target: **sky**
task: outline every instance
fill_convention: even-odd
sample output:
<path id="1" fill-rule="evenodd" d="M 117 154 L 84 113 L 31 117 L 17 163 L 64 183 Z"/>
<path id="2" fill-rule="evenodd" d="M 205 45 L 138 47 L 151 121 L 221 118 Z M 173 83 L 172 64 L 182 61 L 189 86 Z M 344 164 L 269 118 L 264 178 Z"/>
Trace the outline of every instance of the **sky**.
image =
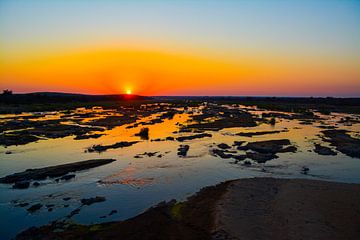
<path id="1" fill-rule="evenodd" d="M 360 1 L 311 0 L 269 0 L 229 1 L 185 0 L 181 1 L 123 0 L 71 0 L 0 0 L 0 89 L 10 89 L 18 93 L 44 91 L 67 92 L 94 94 L 132 93 L 143 95 L 207 95 L 258 96 L 323 96 L 360 97 Z"/>

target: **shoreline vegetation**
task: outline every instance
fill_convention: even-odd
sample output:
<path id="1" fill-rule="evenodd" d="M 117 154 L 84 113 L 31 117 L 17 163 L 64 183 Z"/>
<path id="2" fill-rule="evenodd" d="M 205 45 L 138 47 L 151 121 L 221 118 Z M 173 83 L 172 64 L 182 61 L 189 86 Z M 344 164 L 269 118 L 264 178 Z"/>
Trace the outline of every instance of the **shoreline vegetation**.
<path id="1" fill-rule="evenodd" d="M 204 188 L 183 202 L 177 202 L 173 200 L 169 202 L 163 202 L 128 220 L 89 225 L 80 225 L 65 221 L 55 222 L 45 226 L 30 228 L 17 235 L 16 239 L 115 239 L 121 236 L 121 239 L 262 239 L 360 239 L 358 228 L 360 224 L 360 185 L 313 180 L 297 179 L 251 178 L 227 181 L 214 186 Z"/>
<path id="2" fill-rule="evenodd" d="M 316 110 L 324 114 L 329 114 L 332 112 L 347 113 L 351 113 L 355 114 L 360 113 L 360 98 L 346 98 L 324 97 L 269 97 L 213 96 L 153 96 L 153 97 L 134 95 L 123 94 L 103 95 L 92 95 L 67 93 L 45 92 L 18 94 L 14 94 L 10 91 L 5 91 L 0 96 L 0 114 L 12 114 L 26 112 L 57 111 L 58 110 L 70 110 L 82 107 L 90 108 L 99 106 L 106 109 L 111 108 L 117 108 L 120 106 L 136 107 L 146 103 L 168 103 L 191 106 L 195 106 L 205 101 L 226 104 L 241 104 L 247 106 L 257 106 L 258 108 L 276 111 L 284 111 L 298 113 L 303 113 L 312 110 Z"/>

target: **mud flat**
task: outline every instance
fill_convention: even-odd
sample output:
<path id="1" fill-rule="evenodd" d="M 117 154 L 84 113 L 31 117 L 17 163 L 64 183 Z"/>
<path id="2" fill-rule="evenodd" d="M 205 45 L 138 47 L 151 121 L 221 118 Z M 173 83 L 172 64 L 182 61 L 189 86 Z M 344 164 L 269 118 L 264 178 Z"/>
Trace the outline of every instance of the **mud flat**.
<path id="1" fill-rule="evenodd" d="M 69 173 L 88 169 L 111 163 L 112 162 L 117 160 L 114 159 L 92 159 L 94 160 L 89 160 L 72 163 L 59 165 L 48 167 L 33 169 L 28 169 L 22 172 L 16 173 L 0 178 L 0 183 L 12 184 L 13 183 L 25 182 L 33 180 L 43 180 L 49 177 L 50 178 L 60 177 L 64 176 Z"/>
<path id="2" fill-rule="evenodd" d="M 310 180 L 262 178 L 254 178 L 229 181 L 213 186 L 205 188 L 184 202 L 177 202 L 173 200 L 167 203 L 163 202 L 141 214 L 133 218 L 124 221 L 87 225 L 81 225 L 57 222 L 39 228 L 33 227 L 19 234 L 16 239 L 116 239 L 119 235 L 123 239 L 259 239 L 360 239 L 360 232 L 358 228 L 360 224 L 360 185 Z"/>

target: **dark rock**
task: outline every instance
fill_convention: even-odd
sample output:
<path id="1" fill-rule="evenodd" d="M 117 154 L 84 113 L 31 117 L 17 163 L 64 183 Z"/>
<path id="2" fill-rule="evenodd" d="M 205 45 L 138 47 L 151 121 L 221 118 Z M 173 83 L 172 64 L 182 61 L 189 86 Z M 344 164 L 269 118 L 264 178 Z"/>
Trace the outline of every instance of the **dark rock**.
<path id="1" fill-rule="evenodd" d="M 288 132 L 285 130 L 276 130 L 272 131 L 268 131 L 254 132 L 239 133 L 235 134 L 239 136 L 244 136 L 248 137 L 257 136 L 270 134 L 274 134 L 284 132 Z"/>
<path id="2" fill-rule="evenodd" d="M 189 136 L 183 136 L 176 138 L 177 141 L 182 142 L 187 140 L 191 140 L 201 138 L 208 137 L 212 137 L 212 135 L 207 133 L 199 133 L 201 134 L 197 134 Z"/>
<path id="3" fill-rule="evenodd" d="M 26 189 L 30 186 L 30 182 L 29 181 L 25 181 L 26 180 L 22 181 L 19 181 L 15 182 L 15 183 L 12 187 L 12 188 L 17 189 Z"/>
<path id="4" fill-rule="evenodd" d="M 115 210 L 112 210 L 108 215 L 110 216 L 117 213 L 119 211 Z"/>
<path id="5" fill-rule="evenodd" d="M 246 142 L 244 141 L 234 141 L 233 147 L 234 146 L 240 146 Z"/>
<path id="6" fill-rule="evenodd" d="M 249 165 L 247 166 L 251 165 L 251 161 L 246 160 L 246 161 L 243 162 L 243 165 Z"/>
<path id="7" fill-rule="evenodd" d="M 29 205 L 29 203 L 21 203 L 16 205 L 18 207 L 25 207 Z"/>
<path id="8" fill-rule="evenodd" d="M 141 128 L 140 132 L 134 135 L 136 136 L 140 136 L 140 138 L 144 140 L 148 140 L 149 138 L 149 128 Z"/>
<path id="9" fill-rule="evenodd" d="M 303 168 L 302 166 L 301 172 L 302 174 L 307 175 L 310 169 L 309 168 L 304 166 Z"/>
<path id="10" fill-rule="evenodd" d="M 5 154 L 12 154 L 12 152 L 10 151 L 6 151 Z"/>
<path id="11" fill-rule="evenodd" d="M 71 172 L 79 171 L 88 169 L 96 167 L 110 163 L 117 160 L 113 159 L 95 159 L 93 160 L 89 160 L 78 162 L 47 167 L 34 169 L 28 169 L 22 172 L 12 174 L 2 178 L 0 178 L 0 183 L 14 183 L 23 181 L 36 180 L 43 180 L 49 177 L 50 178 L 59 177 Z"/>
<path id="12" fill-rule="evenodd" d="M 188 151 L 190 147 L 189 145 L 180 145 L 178 149 L 178 156 L 183 157 L 185 157 L 186 156 Z"/>
<path id="13" fill-rule="evenodd" d="M 289 151 L 290 152 L 296 151 L 296 147 L 288 148 L 282 148 L 286 145 L 290 145 L 291 144 L 289 140 L 287 139 L 282 139 L 280 140 L 272 140 L 253 142 L 247 144 L 247 145 L 238 147 L 239 150 L 250 150 L 255 151 L 261 153 L 272 153 L 285 152 Z"/>
<path id="14" fill-rule="evenodd" d="M 104 135 L 105 134 L 86 134 L 82 135 L 78 135 L 73 139 L 76 140 L 91 139 L 96 139 Z"/>
<path id="15" fill-rule="evenodd" d="M 89 205 L 100 202 L 106 201 L 106 198 L 105 197 L 97 196 L 93 198 L 87 198 L 81 199 L 81 203 L 84 205 Z"/>
<path id="16" fill-rule="evenodd" d="M 249 158 L 259 163 L 266 163 L 264 162 L 274 159 L 279 157 L 276 154 L 272 153 L 263 153 L 251 152 L 247 152 L 246 155 Z"/>
<path id="17" fill-rule="evenodd" d="M 67 181 L 73 178 L 75 178 L 76 175 L 74 174 L 68 174 L 63 176 L 59 179 L 62 180 Z"/>
<path id="18" fill-rule="evenodd" d="M 221 149 L 228 149 L 232 148 L 228 145 L 224 143 L 219 144 L 217 146 Z"/>
<path id="19" fill-rule="evenodd" d="M 93 145 L 92 147 L 88 148 L 88 152 L 103 152 L 109 149 L 113 149 L 127 147 L 131 146 L 139 142 L 140 141 L 132 141 L 130 142 L 124 141 L 109 145 Z"/>
<path id="20" fill-rule="evenodd" d="M 35 204 L 31 206 L 31 207 L 26 210 L 31 213 L 32 213 L 37 211 L 42 208 L 43 205 L 39 203 L 37 204 Z"/>
<path id="21" fill-rule="evenodd" d="M 315 147 L 314 152 L 318 153 L 320 155 L 337 155 L 337 153 L 330 148 L 328 147 L 323 146 L 319 144 L 315 144 Z"/>
<path id="22" fill-rule="evenodd" d="M 325 137 L 324 141 L 329 142 L 331 146 L 335 146 L 337 150 L 346 155 L 352 157 L 356 158 L 360 158 L 360 139 L 356 138 L 353 137 L 349 135 L 347 130 L 324 130 L 322 132 L 326 138 Z"/>
<path id="23" fill-rule="evenodd" d="M 62 199 L 65 201 L 68 201 L 72 198 L 70 197 L 66 197 Z"/>
<path id="24" fill-rule="evenodd" d="M 218 156 L 224 159 L 228 159 L 233 157 L 235 155 L 226 152 L 226 151 L 219 149 L 213 149 L 212 152 L 213 154 Z"/>
<path id="25" fill-rule="evenodd" d="M 35 187 L 41 186 L 40 185 L 40 183 L 36 181 L 33 183 L 34 188 Z"/>

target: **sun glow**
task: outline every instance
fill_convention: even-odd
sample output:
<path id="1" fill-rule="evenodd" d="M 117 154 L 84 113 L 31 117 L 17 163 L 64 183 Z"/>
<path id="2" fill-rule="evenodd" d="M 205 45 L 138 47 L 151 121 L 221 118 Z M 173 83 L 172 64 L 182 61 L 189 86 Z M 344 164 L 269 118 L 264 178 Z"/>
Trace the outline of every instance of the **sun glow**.
<path id="1" fill-rule="evenodd" d="M 126 93 L 127 95 L 131 95 L 132 94 L 132 90 L 128 89 L 127 88 Z"/>

